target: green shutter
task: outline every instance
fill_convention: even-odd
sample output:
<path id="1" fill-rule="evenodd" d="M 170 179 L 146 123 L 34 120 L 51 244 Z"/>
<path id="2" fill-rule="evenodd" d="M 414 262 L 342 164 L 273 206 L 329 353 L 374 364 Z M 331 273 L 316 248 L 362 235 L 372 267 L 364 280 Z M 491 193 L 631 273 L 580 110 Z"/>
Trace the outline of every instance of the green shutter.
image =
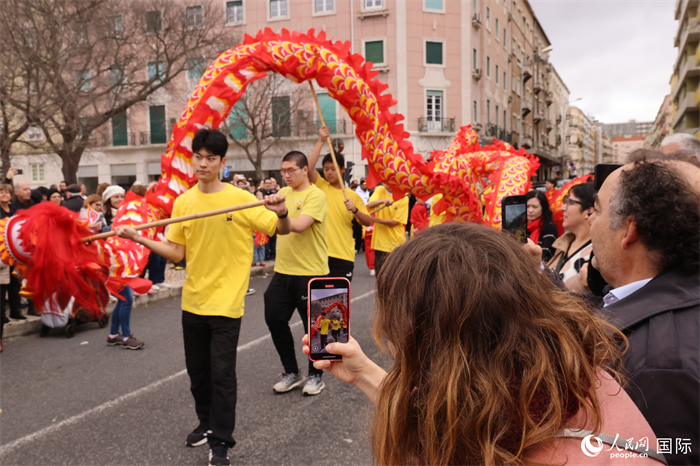
<path id="1" fill-rule="evenodd" d="M 273 137 L 287 137 L 291 136 L 291 124 L 290 101 L 290 96 L 277 96 L 271 98 L 272 122 L 272 127 Z"/>
<path id="2" fill-rule="evenodd" d="M 383 41 L 371 41 L 369 42 L 365 42 L 365 57 L 366 61 L 373 63 L 380 64 L 384 64 L 384 56 Z"/>
<path id="3" fill-rule="evenodd" d="M 128 145 L 127 120 L 126 113 L 119 113 L 121 114 L 114 115 L 111 120 L 112 122 L 112 138 L 113 146 L 124 146 Z"/>
<path id="4" fill-rule="evenodd" d="M 336 134 L 336 101 L 331 97 L 327 94 L 318 94 L 319 105 L 321 109 L 322 115 L 329 130 L 331 134 Z M 320 118 L 318 121 L 320 127 Z"/>
<path id="5" fill-rule="evenodd" d="M 167 142 L 166 128 L 165 123 L 165 106 L 149 106 L 150 122 L 150 128 L 151 136 L 150 140 L 151 144 L 163 144 Z"/>
<path id="6" fill-rule="evenodd" d="M 237 140 L 247 140 L 247 130 L 245 125 L 247 121 L 247 115 L 244 109 L 244 103 L 239 100 L 235 105 L 229 116 L 229 121 L 231 136 Z"/>
<path id="7" fill-rule="evenodd" d="M 432 64 L 443 65 L 443 44 L 440 42 L 426 42 L 426 64 Z"/>

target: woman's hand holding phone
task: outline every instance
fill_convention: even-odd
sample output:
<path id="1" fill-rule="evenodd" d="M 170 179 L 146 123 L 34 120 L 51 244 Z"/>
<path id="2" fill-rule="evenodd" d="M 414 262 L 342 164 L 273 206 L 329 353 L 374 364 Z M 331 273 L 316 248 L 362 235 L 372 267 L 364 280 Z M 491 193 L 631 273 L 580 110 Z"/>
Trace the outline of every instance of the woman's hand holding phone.
<path id="1" fill-rule="evenodd" d="M 338 379 L 355 386 L 364 392 L 367 397 L 375 404 L 381 382 L 386 374 L 384 370 L 372 361 L 365 355 L 360 346 L 354 338 L 350 337 L 348 343 L 331 343 L 326 346 L 327 353 L 340 355 L 344 359 L 331 361 L 315 361 L 313 364 L 316 369 L 327 370 Z M 308 333 L 302 339 L 304 355 L 310 353 Z"/>

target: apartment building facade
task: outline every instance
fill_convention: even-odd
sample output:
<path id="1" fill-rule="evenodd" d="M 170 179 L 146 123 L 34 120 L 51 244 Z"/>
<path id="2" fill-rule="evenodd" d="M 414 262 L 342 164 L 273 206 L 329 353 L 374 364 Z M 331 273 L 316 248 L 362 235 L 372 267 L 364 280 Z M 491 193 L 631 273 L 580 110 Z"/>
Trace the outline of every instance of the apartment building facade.
<path id="1" fill-rule="evenodd" d="M 651 129 L 645 136 L 644 145 L 649 148 L 658 149 L 661 143 L 666 136 L 672 133 L 671 122 L 671 95 L 669 94 L 664 99 L 660 107 Z"/>
<path id="2" fill-rule="evenodd" d="M 600 127 L 602 131 L 608 138 L 612 138 L 620 136 L 631 136 L 635 135 L 642 136 L 646 136 L 651 130 L 654 123 L 653 121 L 639 122 L 633 119 L 627 122 L 621 123 L 610 123 L 608 124 L 595 121 L 596 126 Z"/>
<path id="3" fill-rule="evenodd" d="M 671 79 L 671 126 L 674 132 L 685 132 L 700 138 L 700 46 L 700 4 L 700 0 L 677 0 L 675 7 L 675 18 L 678 22 L 678 27 L 674 41 L 674 45 L 678 50 L 678 54 Z"/>
<path id="4" fill-rule="evenodd" d="M 473 124 L 485 144 L 494 136 L 538 155 L 541 161 L 540 178 L 550 177 L 560 162 L 566 129 L 563 103 L 568 102 L 569 92 L 543 51 L 551 44 L 527 0 L 350 0 L 221 0 L 219 12 L 226 23 L 240 37 L 265 29 L 306 31 L 313 28 L 336 40 L 351 41 L 353 52 L 362 54 L 380 72 L 378 78 L 389 86 L 388 90 L 398 102 L 392 110 L 405 116 L 404 124 L 415 150 L 427 158 L 432 151 L 447 147 L 461 125 Z M 165 151 L 171 130 L 208 63 L 194 60 L 189 71 L 176 79 L 174 83 L 116 117 L 98 133 L 95 146 L 85 152 L 77 176 L 91 188 L 102 182 L 129 185 L 137 180 L 145 183 L 159 179 L 160 157 Z M 266 175 L 277 174 L 283 154 L 293 148 L 309 153 L 316 140 L 319 117 L 314 106 L 308 101 L 290 114 L 290 134 L 263 158 L 262 169 Z M 323 116 L 331 128 L 334 138 L 343 141 L 346 161 L 354 163 L 353 177 L 358 178 L 366 174 L 366 162 L 361 159 L 361 146 L 354 136 L 351 122 L 345 111 L 321 89 L 317 88 Z M 29 180 L 33 186 L 60 182 L 60 161 L 50 155 L 19 159 L 17 166 L 38 174 Z M 227 158 L 232 172 L 255 177 L 254 167 L 239 148 L 231 144 Z M 144 57 L 144 73 L 157 73 L 158 65 Z M 282 98 L 271 106 L 290 113 L 290 101 Z M 246 138 L 245 131 L 232 132 L 231 137 Z M 293 129 L 308 121 L 303 132 Z M 197 8 L 194 0 L 185 8 Z"/>
<path id="5" fill-rule="evenodd" d="M 595 143 L 596 139 L 595 132 L 595 126 L 591 118 L 586 115 L 582 110 L 574 106 L 570 106 L 567 115 L 569 132 L 568 137 L 567 160 L 568 164 L 567 171 L 569 175 L 579 176 L 588 174 L 594 169 L 595 163 Z"/>
<path id="6" fill-rule="evenodd" d="M 626 163 L 627 157 L 630 153 L 637 149 L 644 147 L 644 137 L 636 135 L 634 136 L 623 136 L 612 138 L 613 158 L 612 162 L 622 164 Z"/>

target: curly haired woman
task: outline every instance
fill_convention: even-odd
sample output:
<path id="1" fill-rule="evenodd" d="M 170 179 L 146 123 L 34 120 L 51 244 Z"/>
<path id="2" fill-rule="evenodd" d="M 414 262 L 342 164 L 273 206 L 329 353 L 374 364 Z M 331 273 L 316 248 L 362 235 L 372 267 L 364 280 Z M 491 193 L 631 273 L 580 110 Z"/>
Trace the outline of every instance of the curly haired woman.
<path id="1" fill-rule="evenodd" d="M 342 362 L 315 361 L 317 369 L 327 369 L 335 376 L 360 388 L 376 406 L 372 429 L 372 449 L 379 465 L 410 464 L 446 465 L 451 464 L 653 464 L 664 459 L 654 451 L 657 438 L 638 409 L 618 384 L 619 347 L 615 340 L 625 336 L 600 319 L 572 295 L 559 290 L 518 243 L 485 226 L 452 223 L 430 228 L 390 254 L 377 281 L 377 306 L 373 330 L 376 342 L 394 356 L 394 364 L 387 372 L 367 358 L 353 338 L 348 344 L 329 343 L 326 351 L 344 356 Z M 645 437 L 649 449 L 624 450 L 626 438 L 638 442 Z M 592 445 L 587 456 L 581 446 Z M 615 443 L 619 448 L 602 444 Z"/>

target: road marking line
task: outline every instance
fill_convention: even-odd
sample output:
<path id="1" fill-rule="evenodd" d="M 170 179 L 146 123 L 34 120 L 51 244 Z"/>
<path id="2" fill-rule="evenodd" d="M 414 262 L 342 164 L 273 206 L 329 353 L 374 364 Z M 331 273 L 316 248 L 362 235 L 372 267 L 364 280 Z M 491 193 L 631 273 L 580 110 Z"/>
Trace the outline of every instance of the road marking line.
<path id="1" fill-rule="evenodd" d="M 116 399 L 95 407 L 57 423 L 20 438 L 0 447 L 0 456 L 36 439 L 50 434 L 65 427 L 72 425 L 89 416 L 114 407 L 123 402 L 150 391 L 168 382 L 186 374 L 186 370 L 182 370 L 172 375 L 141 388 L 121 396 Z M 238 347 L 236 351 L 240 352 L 255 346 L 271 338 L 269 333 L 264 336 Z M 374 290 L 351 299 L 351 303 L 365 298 L 374 294 Z M 290 328 L 297 327 L 303 323 L 300 321 L 291 325 Z"/>

